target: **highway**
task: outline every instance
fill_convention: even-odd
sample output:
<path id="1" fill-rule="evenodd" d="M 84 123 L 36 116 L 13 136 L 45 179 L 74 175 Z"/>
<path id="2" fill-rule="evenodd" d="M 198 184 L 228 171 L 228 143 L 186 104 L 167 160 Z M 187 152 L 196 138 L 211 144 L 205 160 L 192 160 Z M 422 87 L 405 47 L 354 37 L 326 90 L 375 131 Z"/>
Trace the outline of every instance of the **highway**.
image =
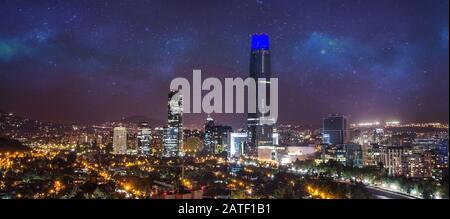
<path id="1" fill-rule="evenodd" d="M 367 185 L 365 188 L 376 197 L 379 199 L 419 199 L 416 197 L 401 193 L 392 191 L 377 187 L 369 186 Z"/>

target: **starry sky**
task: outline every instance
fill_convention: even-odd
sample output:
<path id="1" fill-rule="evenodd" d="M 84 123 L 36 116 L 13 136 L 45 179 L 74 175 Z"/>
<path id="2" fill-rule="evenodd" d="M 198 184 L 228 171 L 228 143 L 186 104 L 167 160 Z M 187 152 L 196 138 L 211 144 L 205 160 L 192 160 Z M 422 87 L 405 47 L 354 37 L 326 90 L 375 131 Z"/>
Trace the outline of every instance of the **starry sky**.
<path id="1" fill-rule="evenodd" d="M 279 123 L 306 124 L 320 124 L 322 118 L 332 113 L 350 115 L 353 122 L 396 119 L 403 121 L 449 121 L 449 40 L 448 36 L 449 0 L 340 0 L 275 0 L 214 0 L 148 0 L 124 1 L 120 0 L 34 1 L 2 0 L 0 11 L 0 111 L 13 112 L 30 118 L 63 123 L 92 123 L 140 114 L 158 120 L 167 120 L 167 94 L 171 80 L 176 77 L 191 77 L 192 69 L 202 69 L 202 77 L 249 77 L 250 33 L 266 33 L 270 36 L 273 75 L 279 78 Z M 221 123 L 233 125 L 236 129 L 245 123 L 245 115 L 215 115 Z M 197 127 L 204 123 L 206 115 L 185 115 L 186 127 Z"/>

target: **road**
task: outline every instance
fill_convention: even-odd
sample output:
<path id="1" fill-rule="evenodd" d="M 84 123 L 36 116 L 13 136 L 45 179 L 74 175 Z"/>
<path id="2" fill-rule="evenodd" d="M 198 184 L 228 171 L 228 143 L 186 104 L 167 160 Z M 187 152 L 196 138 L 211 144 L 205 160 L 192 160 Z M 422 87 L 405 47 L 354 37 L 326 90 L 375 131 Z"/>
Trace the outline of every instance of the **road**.
<path id="1" fill-rule="evenodd" d="M 370 186 L 366 186 L 366 189 L 376 197 L 380 199 L 417 199 L 417 197 L 415 197 L 401 193 L 388 190 L 381 188 Z"/>
<path id="2" fill-rule="evenodd" d="M 417 199 L 419 198 L 410 195 L 399 192 L 393 191 L 386 189 L 378 187 L 367 185 L 365 185 L 365 189 L 368 191 L 377 198 L 380 199 Z M 341 183 L 352 184 L 351 182 L 340 180 L 334 180 Z"/>

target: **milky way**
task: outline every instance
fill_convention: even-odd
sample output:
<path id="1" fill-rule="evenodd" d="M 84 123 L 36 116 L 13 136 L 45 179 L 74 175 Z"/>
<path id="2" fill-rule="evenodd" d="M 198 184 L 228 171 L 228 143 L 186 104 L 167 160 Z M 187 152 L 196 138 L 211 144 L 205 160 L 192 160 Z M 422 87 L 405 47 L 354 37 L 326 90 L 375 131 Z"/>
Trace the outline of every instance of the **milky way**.
<path id="1" fill-rule="evenodd" d="M 448 43 L 448 1 L 296 1 L 180 1 L 11 1 L 5 0 L 0 8 L 0 110 L 48 121 L 89 123 L 120 118 L 124 116 L 141 115 L 162 120 L 166 119 L 167 93 L 171 79 L 179 76 L 190 77 L 193 69 L 202 69 L 204 76 L 227 77 L 248 77 L 250 42 L 249 34 L 264 32 L 270 35 L 272 55 L 272 70 L 280 82 L 280 123 L 320 124 L 323 117 L 331 113 L 349 114 L 354 121 L 396 119 L 403 121 L 448 121 L 449 82 Z M 221 122 L 238 127 L 245 122 L 243 115 L 233 116 L 218 116 Z M 187 127 L 202 124 L 206 116 L 191 115 L 186 117 Z"/>

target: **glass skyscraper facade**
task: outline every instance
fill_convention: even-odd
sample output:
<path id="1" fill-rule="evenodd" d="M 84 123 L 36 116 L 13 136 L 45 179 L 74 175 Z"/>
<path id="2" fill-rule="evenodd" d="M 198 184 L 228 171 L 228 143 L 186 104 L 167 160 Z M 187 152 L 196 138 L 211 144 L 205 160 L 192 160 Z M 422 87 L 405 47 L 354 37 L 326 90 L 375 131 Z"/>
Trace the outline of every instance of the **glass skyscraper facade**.
<path id="1" fill-rule="evenodd" d="M 349 142 L 349 129 L 348 118 L 344 116 L 336 115 L 331 115 L 323 120 L 323 142 L 329 144 L 334 145 L 343 144 Z"/>
<path id="2" fill-rule="evenodd" d="M 164 156 L 169 157 L 179 156 L 180 154 L 181 147 L 183 143 L 183 111 L 182 98 L 181 94 L 178 94 L 178 91 L 170 91 L 168 98 L 168 123 L 164 130 L 164 134 L 163 138 L 164 144 Z"/>
<path id="3" fill-rule="evenodd" d="M 139 125 L 138 136 L 137 134 L 138 144 L 138 150 L 140 154 L 149 155 L 151 151 L 151 142 L 152 138 L 151 134 L 151 129 L 148 123 L 146 122 L 141 122 Z"/>
<path id="4" fill-rule="evenodd" d="M 209 153 L 216 154 L 224 152 L 229 152 L 229 147 L 228 136 L 232 131 L 232 127 L 228 126 L 220 125 L 216 124 L 213 118 L 211 118 L 208 114 L 207 122 L 205 123 L 204 144 L 203 150 Z"/>
<path id="5" fill-rule="evenodd" d="M 204 143 L 203 150 L 209 153 L 212 153 L 214 149 L 214 132 L 215 122 L 208 114 L 207 120 L 205 124 Z"/>
<path id="6" fill-rule="evenodd" d="M 267 86 L 270 84 L 271 72 L 269 38 L 267 34 L 253 34 L 251 40 L 250 74 L 250 77 L 254 78 L 258 82 L 256 88 L 256 113 L 248 113 L 247 122 L 247 146 L 245 151 L 247 155 L 257 157 L 257 146 L 273 146 L 273 125 L 262 124 L 261 121 L 265 115 L 259 112 L 259 105 L 264 101 L 266 101 L 266 105 L 270 104 L 270 86 Z M 266 85 L 266 96 L 265 100 L 258 98 L 258 87 L 262 85 Z M 259 82 L 258 79 L 266 79 Z"/>

